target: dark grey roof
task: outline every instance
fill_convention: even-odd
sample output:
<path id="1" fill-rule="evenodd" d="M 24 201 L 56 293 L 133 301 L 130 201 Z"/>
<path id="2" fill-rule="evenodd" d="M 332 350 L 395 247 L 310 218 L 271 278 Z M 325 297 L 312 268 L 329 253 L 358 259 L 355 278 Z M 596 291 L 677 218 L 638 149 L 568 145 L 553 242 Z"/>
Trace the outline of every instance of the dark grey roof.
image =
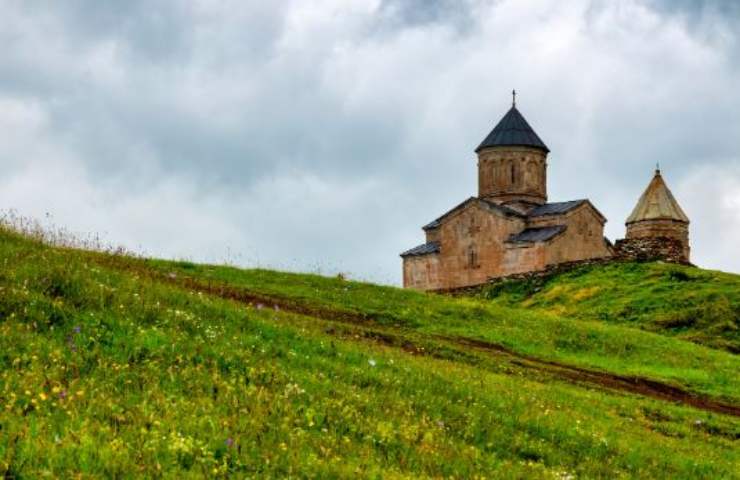
<path id="1" fill-rule="evenodd" d="M 490 208 L 490 209 L 495 210 L 510 216 L 524 217 L 525 215 L 518 211 L 507 206 L 498 204 L 494 202 L 484 199 L 478 199 L 482 202 Z"/>
<path id="2" fill-rule="evenodd" d="M 426 255 L 428 254 L 437 253 L 440 251 L 440 247 L 439 242 L 430 242 L 418 246 L 404 252 L 400 254 L 401 257 Z"/>
<path id="3" fill-rule="evenodd" d="M 510 236 L 507 241 L 513 243 L 519 243 L 542 242 L 547 241 L 565 231 L 567 227 L 564 225 L 555 225 L 557 226 L 552 226 L 532 228 L 528 228 L 517 234 Z"/>
<path id="4" fill-rule="evenodd" d="M 435 220 L 422 227 L 423 230 L 430 230 L 438 227 L 442 224 L 441 223 L 439 219 L 435 219 Z"/>
<path id="5" fill-rule="evenodd" d="M 533 217 L 551 215 L 556 215 L 566 213 L 588 201 L 584 199 L 579 200 L 561 202 L 547 203 L 534 208 L 528 212 L 528 216 Z"/>
<path id="6" fill-rule="evenodd" d="M 515 106 L 513 106 L 500 121 L 480 145 L 476 148 L 476 153 L 485 148 L 500 146 L 525 146 L 539 148 L 549 153 L 549 149 L 534 131 Z"/>
<path id="7" fill-rule="evenodd" d="M 464 207 L 471 202 L 477 201 L 490 210 L 498 212 L 508 216 L 525 217 L 522 213 L 508 207 L 496 204 L 496 203 L 476 197 L 470 197 L 433 221 L 422 227 L 425 230 L 430 230 L 440 226 L 442 220 L 456 211 Z"/>

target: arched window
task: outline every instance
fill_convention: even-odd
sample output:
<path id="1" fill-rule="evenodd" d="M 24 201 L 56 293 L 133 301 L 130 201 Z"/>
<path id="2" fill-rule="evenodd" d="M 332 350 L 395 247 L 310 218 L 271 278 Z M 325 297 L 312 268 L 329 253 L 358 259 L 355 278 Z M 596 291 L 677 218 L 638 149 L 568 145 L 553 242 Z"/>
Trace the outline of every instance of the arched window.
<path id="1" fill-rule="evenodd" d="M 528 181 L 532 184 L 537 185 L 538 183 L 537 164 L 533 161 L 529 161 L 527 165 L 527 167 Z"/>
<path id="2" fill-rule="evenodd" d="M 514 163 L 512 163 L 511 166 L 511 183 L 513 186 L 516 182 L 516 168 Z"/>
<path id="3" fill-rule="evenodd" d="M 468 267 L 471 268 L 477 268 L 478 266 L 478 257 L 477 252 L 474 246 L 470 246 L 468 249 Z"/>

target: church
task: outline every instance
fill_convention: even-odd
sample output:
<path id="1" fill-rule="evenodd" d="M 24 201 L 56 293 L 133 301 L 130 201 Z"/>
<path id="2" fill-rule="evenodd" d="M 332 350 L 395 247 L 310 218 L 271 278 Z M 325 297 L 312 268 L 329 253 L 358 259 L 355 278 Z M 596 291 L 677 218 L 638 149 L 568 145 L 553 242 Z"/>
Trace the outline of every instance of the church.
<path id="1" fill-rule="evenodd" d="M 426 242 L 403 253 L 403 287 L 429 291 L 451 289 L 482 284 L 492 279 L 523 273 L 544 271 L 555 265 L 600 259 L 659 259 L 689 263 L 688 219 L 668 188 L 658 170 L 628 219 L 626 238 L 612 244 L 604 235 L 605 216 L 587 199 L 548 203 L 547 188 L 547 158 L 550 151 L 518 110 L 514 96 L 511 108 L 476 149 L 478 161 L 478 195 L 469 198 L 423 227 Z"/>

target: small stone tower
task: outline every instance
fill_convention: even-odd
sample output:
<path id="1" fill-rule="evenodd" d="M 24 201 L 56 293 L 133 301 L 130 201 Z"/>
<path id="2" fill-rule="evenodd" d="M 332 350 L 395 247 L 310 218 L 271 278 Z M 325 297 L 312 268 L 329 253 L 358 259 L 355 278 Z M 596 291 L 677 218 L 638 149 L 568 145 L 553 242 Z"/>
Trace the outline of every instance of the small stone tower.
<path id="1" fill-rule="evenodd" d="M 547 203 L 546 176 L 548 148 L 530 126 L 516 107 L 515 98 L 516 93 L 513 91 L 514 99 L 511 108 L 476 150 L 478 157 L 479 183 L 479 197 L 500 204 L 525 212 L 536 206 Z"/>
<path id="2" fill-rule="evenodd" d="M 654 176 L 626 222 L 626 240 L 666 238 L 680 242 L 680 247 L 682 251 L 682 261 L 689 262 L 690 249 L 688 228 L 690 220 L 681 208 L 663 179 L 660 170 L 656 169 Z"/>

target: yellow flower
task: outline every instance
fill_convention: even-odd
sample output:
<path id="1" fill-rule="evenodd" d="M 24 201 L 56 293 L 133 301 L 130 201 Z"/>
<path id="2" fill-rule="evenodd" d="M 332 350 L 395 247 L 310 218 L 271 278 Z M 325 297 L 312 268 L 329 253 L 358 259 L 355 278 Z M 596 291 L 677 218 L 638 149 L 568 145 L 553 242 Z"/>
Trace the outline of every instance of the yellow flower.
<path id="1" fill-rule="evenodd" d="M 42 393 L 39 393 L 39 398 L 43 401 L 47 400 L 47 396 L 44 392 L 40 392 Z"/>
<path id="2" fill-rule="evenodd" d="M 85 392 L 84 390 L 80 390 L 76 392 L 76 394 L 79 398 L 80 397 L 84 396 Z"/>

